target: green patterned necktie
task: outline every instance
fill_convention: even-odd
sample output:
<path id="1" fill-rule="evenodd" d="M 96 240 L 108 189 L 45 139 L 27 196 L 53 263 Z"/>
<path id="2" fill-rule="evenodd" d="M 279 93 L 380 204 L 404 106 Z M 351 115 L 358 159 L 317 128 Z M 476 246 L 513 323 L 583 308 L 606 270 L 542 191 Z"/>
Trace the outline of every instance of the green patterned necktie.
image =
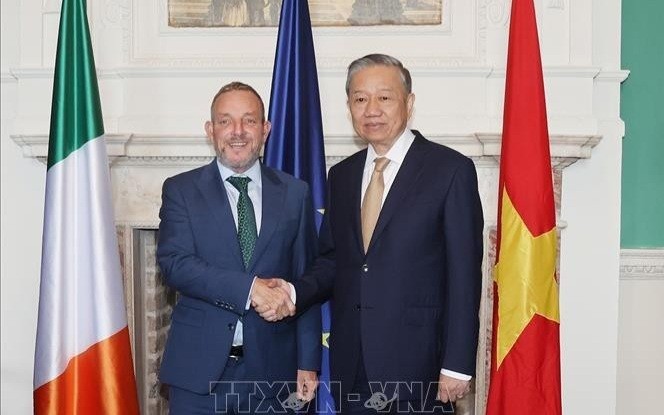
<path id="1" fill-rule="evenodd" d="M 230 176 L 226 180 L 233 185 L 239 192 L 239 197 L 237 205 L 238 221 L 238 238 L 243 258 L 244 265 L 247 269 L 252 256 L 257 238 L 257 228 L 254 210 L 252 202 L 248 195 L 248 183 L 252 180 L 247 177 Z"/>

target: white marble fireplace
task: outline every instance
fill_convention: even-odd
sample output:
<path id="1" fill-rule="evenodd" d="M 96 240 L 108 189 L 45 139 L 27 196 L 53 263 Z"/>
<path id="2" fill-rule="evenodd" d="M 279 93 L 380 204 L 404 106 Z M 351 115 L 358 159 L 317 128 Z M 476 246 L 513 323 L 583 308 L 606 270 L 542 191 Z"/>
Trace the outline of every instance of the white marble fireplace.
<path id="1" fill-rule="evenodd" d="M 166 404 L 156 376 L 170 321 L 170 313 L 177 294 L 163 285 L 155 257 L 157 229 L 159 224 L 158 213 L 161 202 L 161 185 L 166 177 L 205 164 L 212 159 L 213 151 L 204 136 L 171 136 L 109 135 L 107 139 L 111 173 L 114 205 L 124 278 L 129 325 L 132 338 L 140 400 L 146 414 L 167 414 Z M 485 252 L 483 268 L 483 297 L 480 315 L 480 342 L 478 354 L 478 371 L 472 394 L 459 405 L 459 413 L 463 415 L 480 414 L 484 412 L 488 381 L 492 308 L 491 293 L 491 272 L 495 249 L 495 212 L 497 204 L 498 163 L 500 151 L 500 135 L 479 133 L 466 135 L 445 135 L 431 138 L 438 142 L 449 146 L 473 158 L 478 172 L 480 192 L 486 219 L 485 230 Z M 598 136 L 553 135 L 551 139 L 552 162 L 557 211 L 560 211 L 561 180 L 567 167 L 579 160 L 589 158 L 593 149 L 602 139 Z M 361 148 L 361 144 L 353 137 L 332 137 L 326 140 L 326 147 L 331 154 L 327 158 L 328 167 Z M 14 136 L 15 140 L 22 146 L 26 156 L 35 157 L 43 161 L 47 154 L 47 136 Z M 559 219 L 558 227 L 563 229 L 567 225 Z"/>

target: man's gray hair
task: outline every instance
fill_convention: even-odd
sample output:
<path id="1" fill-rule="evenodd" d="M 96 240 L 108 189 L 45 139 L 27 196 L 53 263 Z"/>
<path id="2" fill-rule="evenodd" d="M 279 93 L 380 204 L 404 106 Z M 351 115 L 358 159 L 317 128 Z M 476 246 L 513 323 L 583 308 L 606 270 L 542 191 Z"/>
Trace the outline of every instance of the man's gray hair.
<path id="1" fill-rule="evenodd" d="M 369 54 L 354 61 L 348 66 L 347 78 L 345 87 L 347 96 L 349 96 L 351 79 L 360 70 L 375 66 L 385 66 L 394 67 L 399 70 L 402 83 L 407 94 L 412 93 L 412 81 L 410 73 L 399 60 L 391 56 L 383 54 Z"/>

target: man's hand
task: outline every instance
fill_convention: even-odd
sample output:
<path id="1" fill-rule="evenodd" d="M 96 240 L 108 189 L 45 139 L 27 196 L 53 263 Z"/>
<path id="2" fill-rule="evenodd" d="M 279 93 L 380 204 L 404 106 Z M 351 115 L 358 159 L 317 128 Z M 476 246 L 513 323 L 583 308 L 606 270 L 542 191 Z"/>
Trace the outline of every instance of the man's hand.
<path id="1" fill-rule="evenodd" d="M 284 280 L 278 279 L 266 279 L 256 278 L 253 285 L 250 295 L 252 305 L 260 315 L 264 319 L 271 322 L 278 321 L 288 316 L 293 316 L 295 313 L 295 306 L 291 300 L 290 295 L 290 289 L 288 285 Z"/>
<path id="2" fill-rule="evenodd" d="M 437 399 L 444 403 L 453 402 L 464 397 L 470 390 L 470 381 L 465 381 L 441 374 L 440 373 Z"/>
<path id="3" fill-rule="evenodd" d="M 306 401 L 310 401 L 314 398 L 316 390 L 318 386 L 318 381 L 317 372 L 313 371 L 299 370 L 298 368 L 297 375 L 297 398 Z"/>

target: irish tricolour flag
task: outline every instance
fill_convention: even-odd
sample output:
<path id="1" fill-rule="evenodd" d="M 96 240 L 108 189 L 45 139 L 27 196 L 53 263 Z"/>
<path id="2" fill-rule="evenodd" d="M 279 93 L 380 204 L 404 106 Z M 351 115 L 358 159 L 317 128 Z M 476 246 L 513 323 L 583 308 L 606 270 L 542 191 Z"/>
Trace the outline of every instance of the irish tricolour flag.
<path id="1" fill-rule="evenodd" d="M 108 165 L 96 75 L 87 21 L 85 0 L 63 0 L 55 70 L 47 174 L 39 312 L 34 373 L 34 414 L 138 414 L 138 405 L 125 309 L 117 240 L 113 218 Z"/>

